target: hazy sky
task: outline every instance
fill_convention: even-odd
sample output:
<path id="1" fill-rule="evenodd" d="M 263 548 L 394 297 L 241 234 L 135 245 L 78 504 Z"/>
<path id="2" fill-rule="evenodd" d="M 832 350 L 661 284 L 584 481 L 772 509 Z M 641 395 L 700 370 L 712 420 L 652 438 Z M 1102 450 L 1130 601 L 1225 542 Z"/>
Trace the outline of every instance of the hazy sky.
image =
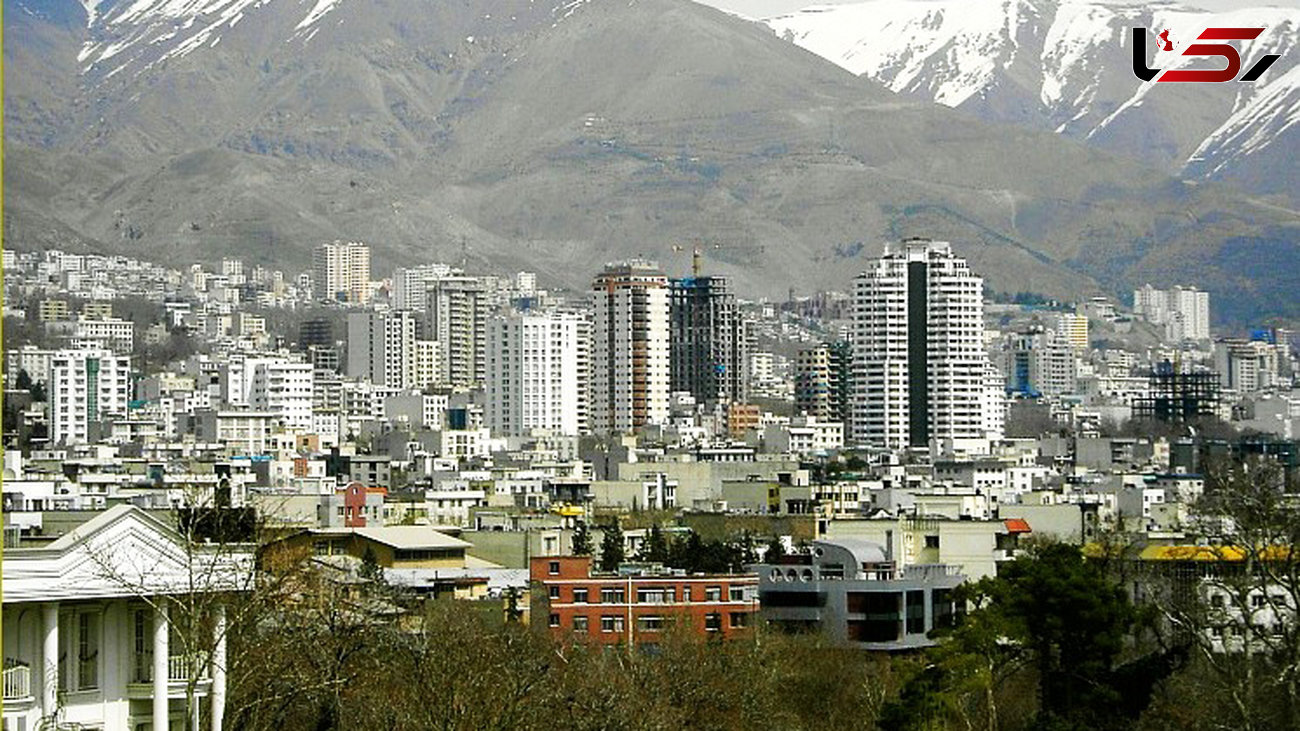
<path id="1" fill-rule="evenodd" d="M 810 5 L 821 4 L 840 4 L 858 2 L 862 0 L 696 0 L 699 2 L 750 17 L 761 18 L 791 12 Z M 1300 8 L 1300 0 L 1182 0 L 1182 4 L 1213 10 L 1221 10 L 1265 6 L 1276 6 Z"/>

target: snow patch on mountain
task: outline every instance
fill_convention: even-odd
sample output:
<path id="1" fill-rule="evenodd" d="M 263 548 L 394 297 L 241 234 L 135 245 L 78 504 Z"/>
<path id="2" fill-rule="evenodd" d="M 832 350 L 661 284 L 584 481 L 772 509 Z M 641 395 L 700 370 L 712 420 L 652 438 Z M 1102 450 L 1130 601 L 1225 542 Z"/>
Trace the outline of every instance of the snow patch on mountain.
<path id="1" fill-rule="evenodd" d="M 858 4 L 813 6 L 794 14 L 766 20 L 781 36 L 859 75 L 867 75 L 900 92 L 922 92 L 941 103 L 955 107 L 986 88 L 998 67 L 1015 61 L 1017 23 L 1026 9 L 1024 0 L 998 0 L 999 12 L 989 12 L 988 4 L 962 0 L 916 3 L 885 0 Z"/>
<path id="2" fill-rule="evenodd" d="M 868 0 L 846 5 L 819 5 L 763 20 L 776 34 L 856 74 L 869 76 L 893 89 L 957 108 L 1027 86 L 1041 108 L 1028 112 L 1059 133 L 1086 139 L 1101 139 L 1120 126 L 1159 88 L 1163 98 L 1187 97 L 1191 115 L 1223 115 L 1200 123 L 1198 130 L 1215 130 L 1203 140 L 1196 136 L 1184 150 L 1197 149 L 1182 165 L 1203 161 L 1204 155 L 1222 156 L 1210 168 L 1221 171 L 1228 162 L 1261 149 L 1284 128 L 1278 120 L 1300 105 L 1300 81 L 1292 71 L 1300 60 L 1300 10 L 1273 7 L 1243 8 L 1215 13 L 1164 1 L 1118 4 L 1104 0 Z M 1237 41 L 1244 71 L 1265 54 L 1281 54 L 1281 58 L 1257 83 L 1191 86 L 1139 81 L 1131 72 L 1131 27 L 1168 30 L 1176 48 L 1164 52 L 1152 38 L 1147 47 L 1152 68 L 1168 69 L 1205 62 L 1180 55 L 1205 27 L 1266 27 L 1266 32 L 1253 41 Z M 1003 103 L 991 103 L 984 114 L 1024 109 L 1019 98 L 1004 97 Z M 1195 106 L 1196 96 L 1204 96 L 1210 102 Z"/>
<path id="3" fill-rule="evenodd" d="M 295 31 L 301 31 L 309 27 L 321 18 L 336 6 L 341 0 L 317 0 L 316 4 L 302 21 L 295 27 Z"/>
<path id="4" fill-rule="evenodd" d="M 1189 163 L 1211 163 L 1209 174 L 1217 173 L 1230 164 L 1250 155 L 1262 152 L 1269 142 L 1291 127 L 1300 124 L 1300 96 L 1292 92 L 1300 86 L 1300 65 L 1292 68 L 1276 82 L 1267 86 L 1249 105 L 1243 105 L 1230 116 L 1227 121 L 1212 133 L 1190 158 Z"/>
<path id="5" fill-rule="evenodd" d="M 103 78 L 109 78 L 132 64 L 138 64 L 141 71 L 167 59 L 182 57 L 205 45 L 214 46 L 219 42 L 221 31 L 235 27 L 249 10 L 264 6 L 273 0 L 135 0 L 103 9 L 103 0 L 83 0 L 90 35 L 77 56 L 84 73 L 101 73 Z M 110 60 L 115 66 L 108 69 Z"/>

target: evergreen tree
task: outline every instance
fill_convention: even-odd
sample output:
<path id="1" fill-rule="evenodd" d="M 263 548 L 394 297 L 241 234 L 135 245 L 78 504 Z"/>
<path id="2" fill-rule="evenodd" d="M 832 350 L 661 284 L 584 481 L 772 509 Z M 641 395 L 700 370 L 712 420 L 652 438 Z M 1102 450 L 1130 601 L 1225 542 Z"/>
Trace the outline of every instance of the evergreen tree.
<path id="1" fill-rule="evenodd" d="M 372 546 L 367 545 L 362 557 L 358 572 L 359 576 L 370 581 L 377 586 L 383 585 L 386 580 L 383 570 L 378 563 L 377 556 Z"/>
<path id="2" fill-rule="evenodd" d="M 1036 729 L 1129 729 L 1150 701 L 1153 685 L 1175 669 L 1179 650 L 1150 653 L 1121 665 L 1121 653 L 1136 648 L 1141 628 L 1139 612 L 1132 606 L 1123 590 L 1083 557 L 1077 546 L 1047 543 L 1001 567 L 999 574 L 959 588 L 952 596 L 956 604 L 975 607 L 955 629 L 937 631 L 946 638 L 927 654 L 926 671 L 908 680 L 899 696 L 883 714 L 882 728 L 929 728 L 947 713 L 969 726 L 972 718 L 983 717 L 989 729 L 999 726 L 1001 686 L 1024 665 L 1034 667 L 1038 686 Z"/>
<path id="3" fill-rule="evenodd" d="M 774 564 L 779 563 L 782 557 L 786 555 L 784 543 L 779 536 L 774 536 L 767 545 L 765 554 L 763 558 L 764 562 L 768 564 Z"/>
<path id="4" fill-rule="evenodd" d="M 744 570 L 744 567 L 758 563 L 759 559 L 753 534 L 749 530 L 745 530 L 742 534 L 741 538 L 737 547 L 738 554 L 737 563 L 738 563 L 737 570 Z"/>
<path id="5" fill-rule="evenodd" d="M 593 548 L 590 534 L 587 525 L 585 521 L 577 521 L 572 541 L 572 553 L 576 556 L 588 556 L 592 554 Z"/>
<path id="6" fill-rule="evenodd" d="M 668 564 L 669 560 L 669 545 L 660 525 L 656 523 L 650 529 L 638 557 L 642 561 Z"/>
<path id="7" fill-rule="evenodd" d="M 601 544 L 600 569 L 607 572 L 616 571 L 625 559 L 624 537 L 617 519 L 615 519 L 603 528 L 603 535 Z"/>

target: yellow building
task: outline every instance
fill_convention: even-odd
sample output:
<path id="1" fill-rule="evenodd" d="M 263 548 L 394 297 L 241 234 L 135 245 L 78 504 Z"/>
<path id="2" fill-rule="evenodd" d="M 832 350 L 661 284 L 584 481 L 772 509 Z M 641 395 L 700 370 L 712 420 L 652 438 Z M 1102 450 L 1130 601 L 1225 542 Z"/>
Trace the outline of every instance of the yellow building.
<path id="1" fill-rule="evenodd" d="M 1058 333 L 1071 347 L 1081 350 L 1086 349 L 1089 344 L 1089 325 L 1088 318 L 1083 314 L 1064 313 L 1058 316 Z"/>
<path id="2" fill-rule="evenodd" d="M 369 551 L 381 568 L 431 568 L 462 569 L 467 567 L 466 549 L 472 544 L 426 526 L 414 525 L 353 528 L 336 528 L 310 529 L 286 537 L 282 543 L 289 548 L 308 548 L 317 556 L 347 555 L 362 560 Z"/>
<path id="3" fill-rule="evenodd" d="M 70 313 L 69 303 L 65 300 L 51 299 L 47 299 L 40 302 L 38 308 L 38 317 L 41 322 L 52 322 L 65 321 L 69 319 Z"/>

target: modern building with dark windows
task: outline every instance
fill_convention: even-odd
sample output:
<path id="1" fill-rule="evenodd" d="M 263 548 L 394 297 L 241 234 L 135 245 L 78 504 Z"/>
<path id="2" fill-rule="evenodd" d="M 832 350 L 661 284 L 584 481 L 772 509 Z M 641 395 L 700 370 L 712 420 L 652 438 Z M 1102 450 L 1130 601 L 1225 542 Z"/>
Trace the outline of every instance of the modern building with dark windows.
<path id="1" fill-rule="evenodd" d="M 701 403 L 733 402 L 742 403 L 747 400 L 748 386 L 745 371 L 748 360 L 749 340 L 748 330 L 738 308 L 735 296 L 729 291 L 727 278 L 719 276 L 693 276 L 670 281 L 670 369 L 671 391 L 688 391 Z"/>
<path id="2" fill-rule="evenodd" d="M 952 590 L 966 579 L 955 566 L 940 564 L 919 564 L 898 568 L 879 544 L 861 540 L 845 539 L 834 541 L 813 541 L 810 553 L 784 556 L 779 563 L 758 565 L 760 618 L 768 624 L 795 631 L 817 631 L 837 644 L 868 650 L 894 651 L 914 649 L 935 644 L 927 635 L 932 629 L 949 624 L 958 610 L 952 598 Z"/>

